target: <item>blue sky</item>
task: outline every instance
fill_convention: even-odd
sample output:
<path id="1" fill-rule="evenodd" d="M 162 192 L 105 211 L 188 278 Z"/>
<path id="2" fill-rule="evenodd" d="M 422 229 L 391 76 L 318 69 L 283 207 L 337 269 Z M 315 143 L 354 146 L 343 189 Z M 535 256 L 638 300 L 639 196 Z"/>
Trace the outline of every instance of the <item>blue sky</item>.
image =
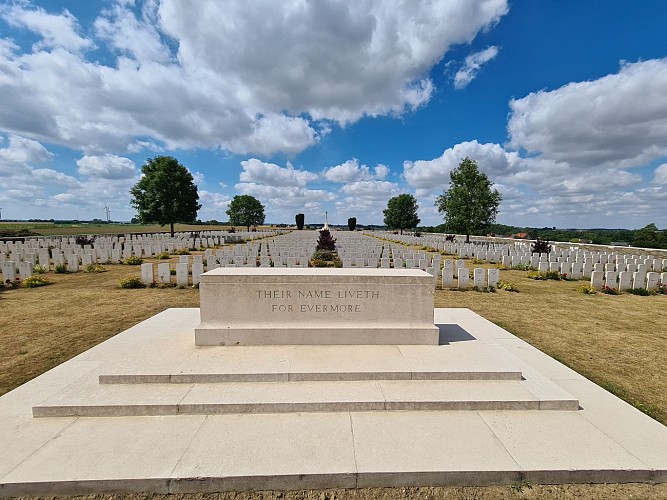
<path id="1" fill-rule="evenodd" d="M 196 177 L 202 204 L 199 220 L 225 220 L 228 202 L 237 194 L 252 194 L 266 206 L 267 222 L 293 222 L 295 213 L 304 212 L 308 223 L 323 222 L 325 210 L 334 224 L 355 216 L 360 224 L 380 223 L 388 198 L 403 193 L 415 194 L 424 226 L 442 223 L 433 201 L 448 187 L 449 173 L 466 155 L 476 160 L 503 195 L 497 222 L 522 226 L 638 228 L 652 222 L 667 228 L 667 39 L 664 35 L 665 1 L 575 1 L 437 0 L 430 2 L 386 0 L 187 1 L 183 0 L 17 1 L 0 3 L 0 203 L 3 219 L 54 218 L 104 218 L 103 207 L 109 205 L 113 220 L 129 220 L 134 214 L 129 202 L 129 188 L 136 182 L 147 157 L 174 155 Z"/>

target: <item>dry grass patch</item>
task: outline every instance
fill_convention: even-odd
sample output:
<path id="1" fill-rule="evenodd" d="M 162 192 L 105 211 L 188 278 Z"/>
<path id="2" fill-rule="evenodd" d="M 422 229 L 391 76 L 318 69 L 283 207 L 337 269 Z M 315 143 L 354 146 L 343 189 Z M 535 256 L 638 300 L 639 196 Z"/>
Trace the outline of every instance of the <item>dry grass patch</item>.
<path id="1" fill-rule="evenodd" d="M 518 285 L 519 293 L 500 291 L 495 293 L 465 292 L 442 290 L 436 292 L 435 307 L 467 307 L 504 328 L 602 386 L 622 397 L 663 423 L 667 424 L 667 346 L 667 295 L 642 297 L 626 294 L 615 296 L 602 294 L 588 295 L 576 291 L 583 281 L 539 281 L 528 279 L 525 271 L 502 270 L 500 278 Z"/>

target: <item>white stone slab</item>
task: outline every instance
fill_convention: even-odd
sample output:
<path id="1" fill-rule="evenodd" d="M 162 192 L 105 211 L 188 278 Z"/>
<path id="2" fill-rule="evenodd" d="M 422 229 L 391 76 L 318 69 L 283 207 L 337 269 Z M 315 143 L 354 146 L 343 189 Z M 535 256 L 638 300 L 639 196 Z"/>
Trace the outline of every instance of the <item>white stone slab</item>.
<path id="1" fill-rule="evenodd" d="M 293 269 L 257 268 L 243 269 L 219 268 L 202 275 L 200 285 L 201 323 L 195 331 L 195 344 L 200 345 L 330 344 L 438 344 L 438 330 L 433 323 L 432 306 L 435 287 L 432 275 L 419 270 L 375 269 L 321 269 L 315 268 Z M 254 304 L 252 314 L 248 315 L 248 304 Z"/>

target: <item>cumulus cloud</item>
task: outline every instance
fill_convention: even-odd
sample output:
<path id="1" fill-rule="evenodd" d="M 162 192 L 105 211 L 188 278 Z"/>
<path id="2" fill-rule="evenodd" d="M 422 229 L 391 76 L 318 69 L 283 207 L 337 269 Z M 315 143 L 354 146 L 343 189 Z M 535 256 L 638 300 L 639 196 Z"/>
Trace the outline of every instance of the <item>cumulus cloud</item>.
<path id="1" fill-rule="evenodd" d="M 92 156 L 86 155 L 77 161 L 78 171 L 81 175 L 97 177 L 105 179 L 127 179 L 135 177 L 137 171 L 134 162 L 130 159 L 111 154 L 107 154 L 100 156 Z"/>
<path id="2" fill-rule="evenodd" d="M 254 158 L 240 162 L 243 169 L 240 175 L 240 180 L 244 183 L 248 183 L 265 184 L 278 187 L 291 186 L 296 186 L 303 187 L 309 182 L 317 179 L 318 175 L 308 171 L 294 169 L 291 163 L 288 162 L 286 169 L 275 164 L 263 162 Z"/>
<path id="3" fill-rule="evenodd" d="M 463 158 L 468 157 L 476 161 L 480 170 L 490 176 L 491 180 L 498 176 L 505 176 L 519 169 L 522 161 L 516 152 L 508 152 L 502 146 L 492 143 L 481 144 L 477 140 L 460 143 L 444 151 L 440 157 L 430 160 L 405 161 L 403 165 L 403 175 L 408 184 L 417 189 L 419 195 L 426 195 L 434 191 L 441 191 L 450 184 L 450 172 L 458 166 Z"/>
<path id="4" fill-rule="evenodd" d="M 511 114 L 508 126 L 511 147 L 541 154 L 546 159 L 565 162 L 575 167 L 585 168 L 594 167 L 624 168 L 640 166 L 667 155 L 667 94 L 663 91 L 667 85 L 667 58 L 622 65 L 620 72 L 592 81 L 571 83 L 553 91 L 541 91 L 510 102 Z"/>
<path id="5" fill-rule="evenodd" d="M 325 169 L 323 173 L 323 177 L 330 182 L 345 183 L 360 181 L 377 180 L 383 180 L 389 172 L 388 166 L 378 164 L 371 172 L 371 168 L 365 165 L 359 165 L 358 161 L 355 157 L 339 165 Z"/>
<path id="6" fill-rule="evenodd" d="M 11 134 L 8 136 L 9 146 L 0 149 L 0 165 L 18 164 L 22 165 L 43 162 L 50 160 L 53 156 L 42 144 L 37 141 Z"/>
<path id="7" fill-rule="evenodd" d="M 463 89 L 474 79 L 475 79 L 482 66 L 496 57 L 498 53 L 498 46 L 491 46 L 486 49 L 472 54 L 466 57 L 462 66 L 457 72 L 454 77 L 454 85 L 456 89 Z"/>
<path id="8" fill-rule="evenodd" d="M 0 15 L 15 28 L 29 30 L 41 37 L 30 53 L 4 39 L 0 44 L 0 61 L 4 75 L 2 85 L 3 105 L 0 109 L 0 129 L 49 143 L 63 145 L 93 156 L 110 151 L 133 151 L 206 147 L 244 154 L 270 155 L 280 152 L 293 155 L 318 142 L 330 129 L 331 123 L 347 124 L 365 116 L 398 115 L 427 103 L 436 89 L 427 75 L 453 45 L 470 42 L 478 32 L 498 22 L 508 11 L 507 0 L 441 0 L 415 3 L 407 0 L 364 0 L 354 3 L 283 1 L 184 2 L 177 0 L 138 2 L 117 1 L 101 11 L 92 27 L 80 27 L 70 12 L 50 13 L 22 2 L 1 9 Z M 86 58 L 85 51 L 96 47 L 104 57 L 94 61 Z"/>
<path id="9" fill-rule="evenodd" d="M 35 49 L 61 47 L 68 50 L 75 51 L 93 47 L 92 41 L 78 34 L 79 28 L 76 20 L 66 8 L 60 15 L 48 14 L 43 8 L 27 9 L 18 4 L 0 8 L 0 16 L 9 24 L 14 27 L 25 28 L 42 37 L 41 41 L 35 45 Z"/>

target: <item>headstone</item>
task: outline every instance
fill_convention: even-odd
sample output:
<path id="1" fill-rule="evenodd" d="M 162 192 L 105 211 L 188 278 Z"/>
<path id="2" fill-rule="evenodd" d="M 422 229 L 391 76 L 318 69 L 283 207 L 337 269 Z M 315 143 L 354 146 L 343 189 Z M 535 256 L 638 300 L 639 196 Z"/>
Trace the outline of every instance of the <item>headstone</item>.
<path id="1" fill-rule="evenodd" d="M 453 274 L 453 268 L 451 267 L 443 267 L 442 272 L 442 288 L 449 288 L 453 287 L 454 283 Z"/>
<path id="2" fill-rule="evenodd" d="M 605 287 L 615 290 L 617 287 L 617 281 L 618 273 L 615 271 L 606 271 L 605 274 Z"/>
<path id="3" fill-rule="evenodd" d="M 170 265 L 169 263 L 158 263 L 158 278 L 161 283 L 171 283 Z"/>
<path id="4" fill-rule="evenodd" d="M 30 261 L 19 262 L 19 273 L 21 280 L 25 280 L 25 279 L 33 274 L 33 265 Z"/>
<path id="5" fill-rule="evenodd" d="M 644 288 L 644 284 L 646 280 L 646 274 L 638 271 L 633 273 L 633 288 Z"/>
<path id="6" fill-rule="evenodd" d="M 647 282 L 646 286 L 647 290 L 656 290 L 659 282 L 660 282 L 660 274 L 656 272 L 648 272 L 647 275 Z"/>
<path id="7" fill-rule="evenodd" d="M 141 263 L 141 279 L 144 284 L 149 285 L 154 281 L 153 267 L 153 263 Z"/>
<path id="8" fill-rule="evenodd" d="M 179 262 L 176 266 L 176 282 L 178 286 L 188 286 L 189 282 L 189 263 L 181 263 Z"/>
<path id="9" fill-rule="evenodd" d="M 457 276 L 458 284 L 458 288 L 461 289 L 467 289 L 469 282 L 469 273 L 467 269 L 465 268 L 460 268 L 458 271 L 458 278 Z"/>
<path id="10" fill-rule="evenodd" d="M 571 278 L 577 280 L 581 278 L 582 276 L 582 263 L 580 262 L 576 262 L 576 261 L 571 264 Z"/>
<path id="11" fill-rule="evenodd" d="M 201 279 L 201 275 L 202 275 L 204 271 L 202 263 L 193 263 L 192 270 L 192 281 L 193 285 L 200 283 Z"/>
<path id="12" fill-rule="evenodd" d="M 591 281 L 590 283 L 593 288 L 597 290 L 601 290 L 603 288 L 603 284 L 604 274 L 602 271 L 593 271 L 591 274 Z"/>
<path id="13" fill-rule="evenodd" d="M 632 273 L 628 271 L 623 271 L 619 273 L 618 290 L 622 292 L 632 287 Z"/>
<path id="14" fill-rule="evenodd" d="M 541 272 L 545 273 L 546 272 L 549 270 L 549 264 L 550 263 L 541 261 L 539 262 L 538 263 L 538 271 Z"/>
<path id="15" fill-rule="evenodd" d="M 488 280 L 488 284 L 489 288 L 497 288 L 498 283 L 499 279 L 499 269 L 491 268 L 487 270 Z"/>
<path id="16" fill-rule="evenodd" d="M 70 273 L 75 273 L 79 271 L 79 259 L 78 255 L 74 254 L 69 254 L 67 257 L 67 271 L 72 272 Z"/>
<path id="17" fill-rule="evenodd" d="M 485 282 L 484 269 L 480 268 L 475 268 L 473 271 L 473 286 L 480 290 L 484 288 Z"/>
<path id="18" fill-rule="evenodd" d="M 178 263 L 183 263 L 188 264 L 189 262 L 189 255 L 179 255 L 179 258 Z"/>
<path id="19" fill-rule="evenodd" d="M 13 261 L 5 261 L 0 264 L 2 271 L 3 278 L 3 282 L 14 282 L 16 277 L 16 263 Z"/>

